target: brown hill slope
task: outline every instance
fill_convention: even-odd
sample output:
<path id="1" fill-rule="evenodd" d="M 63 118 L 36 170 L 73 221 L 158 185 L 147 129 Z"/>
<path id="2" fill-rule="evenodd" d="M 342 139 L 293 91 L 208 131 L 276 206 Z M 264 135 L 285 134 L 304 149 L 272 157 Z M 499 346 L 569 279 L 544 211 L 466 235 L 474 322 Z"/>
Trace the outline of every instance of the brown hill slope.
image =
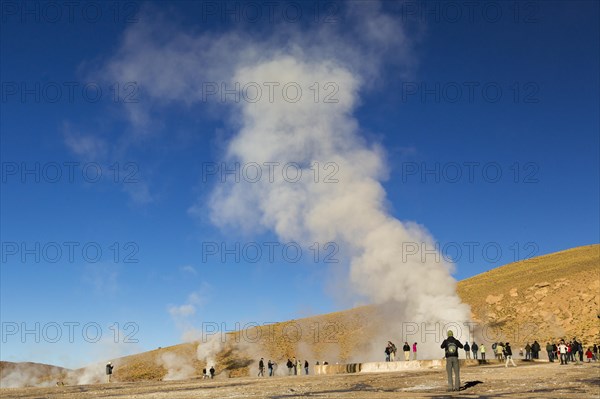
<path id="1" fill-rule="evenodd" d="M 600 341 L 600 324 L 597 316 L 600 312 L 600 245 L 590 245 L 567 250 L 505 265 L 459 282 L 458 292 L 463 301 L 471 305 L 473 319 L 479 323 L 486 341 L 511 340 L 515 347 L 536 339 L 541 342 L 562 337 L 577 337 L 587 344 Z M 354 353 L 364 352 L 366 339 L 377 335 L 377 322 L 386 312 L 371 305 L 349 310 L 290 321 L 228 334 L 222 337 L 219 353 L 215 359 L 221 375 L 240 376 L 250 374 L 249 366 L 261 357 L 277 360 L 280 370 L 284 368 L 288 357 L 297 356 L 301 359 L 322 360 L 345 362 L 352 361 Z M 176 351 L 189 361 L 198 377 L 206 362 L 195 360 L 195 344 L 183 344 L 124 358 L 119 378 L 125 380 L 144 378 L 157 379 L 166 374 L 166 368 L 157 365 L 156 359 L 163 353 Z"/>
<path id="2" fill-rule="evenodd" d="M 561 337 L 577 337 L 588 343 L 599 339 L 600 289 L 600 245 L 590 245 L 567 250 L 503 266 L 462 281 L 458 285 L 458 292 L 463 301 L 471 305 L 474 319 L 494 327 L 495 331 L 491 333 L 521 343 L 533 339 L 545 341 Z"/>
<path id="3" fill-rule="evenodd" d="M 473 319 L 479 323 L 484 341 L 510 340 L 515 348 L 535 339 L 543 344 L 547 340 L 562 337 L 577 337 L 587 344 L 600 341 L 600 321 L 597 317 L 600 312 L 600 245 L 589 245 L 506 265 L 458 282 L 458 292 L 463 301 L 471 305 Z M 372 306 L 366 306 L 348 310 L 215 336 L 210 342 L 180 344 L 114 360 L 116 367 L 114 379 L 120 381 L 198 378 L 207 362 L 217 364 L 218 378 L 249 375 L 256 372 L 256 358 L 274 359 L 279 364 L 278 373 L 288 373 L 284 363 L 293 356 L 312 361 L 347 362 L 360 359 L 352 358 L 357 353 L 371 353 L 367 344 L 373 337 L 379 346 L 387 339 L 380 335 L 380 319 L 391 312 Z M 383 348 L 379 348 L 367 360 L 381 359 Z"/>
<path id="4" fill-rule="evenodd" d="M 58 381 L 62 380 L 70 370 L 61 367 L 39 363 L 27 362 L 21 362 L 17 363 L 13 362 L 0 361 L 0 379 L 2 388 L 33 386 L 53 386 Z"/>
<path id="5" fill-rule="evenodd" d="M 119 372 L 115 377 L 121 381 L 133 381 L 143 379 L 160 379 L 168 376 L 170 371 L 171 375 L 179 376 L 186 375 L 182 367 L 194 369 L 188 376 L 201 376 L 204 368 L 216 363 L 219 375 L 231 377 L 246 376 L 250 373 L 249 366 L 262 357 L 276 361 L 280 372 L 287 372 L 285 365 L 287 358 L 298 356 L 301 360 L 310 359 L 312 364 L 316 359 L 345 362 L 352 360 L 351 356 L 362 344 L 365 336 L 371 336 L 375 333 L 377 324 L 372 323 L 375 317 L 379 317 L 379 311 L 370 306 L 365 306 L 344 311 L 278 323 L 221 335 L 217 334 L 205 342 L 180 344 L 118 359 L 114 361 Z M 207 362 L 202 355 L 198 356 L 196 349 L 198 345 L 215 347 L 213 351 L 198 351 L 208 353 L 207 357 L 215 360 Z M 178 356 L 171 361 L 178 367 L 170 367 L 165 362 L 164 356 L 170 352 Z"/>

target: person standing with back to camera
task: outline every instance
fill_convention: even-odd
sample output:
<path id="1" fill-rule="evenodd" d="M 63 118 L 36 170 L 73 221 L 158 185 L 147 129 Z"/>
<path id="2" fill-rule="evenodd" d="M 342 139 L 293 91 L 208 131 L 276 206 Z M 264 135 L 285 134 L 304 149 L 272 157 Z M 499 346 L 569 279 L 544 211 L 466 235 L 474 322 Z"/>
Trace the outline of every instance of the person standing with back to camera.
<path id="1" fill-rule="evenodd" d="M 463 347 L 462 343 L 453 337 L 453 331 L 448 330 L 446 339 L 441 343 L 441 348 L 445 350 L 446 366 L 448 381 L 448 391 L 460 391 L 460 370 L 458 354 L 458 349 Z M 453 372 L 454 374 L 454 381 L 453 378 Z"/>

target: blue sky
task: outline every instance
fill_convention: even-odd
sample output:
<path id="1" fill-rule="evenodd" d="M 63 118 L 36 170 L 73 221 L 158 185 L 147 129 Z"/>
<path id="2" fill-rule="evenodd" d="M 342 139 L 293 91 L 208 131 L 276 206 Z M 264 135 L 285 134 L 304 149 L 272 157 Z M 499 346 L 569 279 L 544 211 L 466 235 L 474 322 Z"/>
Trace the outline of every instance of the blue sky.
<path id="1" fill-rule="evenodd" d="M 367 61 L 350 60 L 347 67 L 365 79 L 352 112 L 365 145 L 379 147 L 386 165 L 381 180 L 389 216 L 421 224 L 439 244 L 440 251 L 455 260 L 455 279 L 464 279 L 512 261 L 599 242 L 599 6 L 597 2 L 566 2 L 490 3 L 492 8 L 470 10 L 458 3 L 406 3 L 383 2 L 377 12 L 394 26 L 381 28 L 381 44 L 390 42 L 399 47 L 369 47 L 366 39 L 352 47 L 353 25 L 345 18 L 347 6 L 336 3 L 279 3 L 270 19 L 266 3 L 230 2 L 230 13 L 225 13 L 218 2 L 122 3 L 76 2 L 72 20 L 67 9 L 53 9 L 45 2 L 30 2 L 27 11 L 19 2 L 3 2 L 1 36 L 1 230 L 2 252 L 1 276 L 2 360 L 45 362 L 73 367 L 112 356 L 180 343 L 185 333 L 213 322 L 233 330 L 236 323 L 267 323 L 344 309 L 356 302 L 340 291 L 338 278 L 348 266 L 348 252 L 341 243 L 318 242 L 319 252 L 301 242 L 302 258 L 294 264 L 280 249 L 287 241 L 270 228 L 240 221 L 244 229 L 219 226 L 211 217 L 211 199 L 222 182 L 205 172 L 228 161 L 225 151 L 241 127 L 233 105 L 195 99 L 199 83 L 245 59 L 238 55 L 249 48 L 273 50 L 276 34 L 292 38 L 276 51 L 286 54 L 298 37 L 322 29 L 348 48 L 337 49 L 341 55 L 326 54 L 327 44 L 307 54 L 310 59 L 343 57 L 357 50 Z M 240 34 L 205 60 L 185 46 L 188 40 L 209 46 L 231 33 Z M 239 250 L 240 262 L 230 254 L 221 259 L 221 243 L 235 252 L 235 244 L 264 250 L 256 263 Z M 398 27 L 405 35 L 402 42 L 385 36 Z M 269 242 L 280 243 L 271 262 L 266 249 Z M 152 53 L 144 40 L 152 41 L 163 53 Z M 336 248 L 335 263 L 327 263 L 324 257 Z M 69 325 L 73 325 L 73 340 L 68 340 Z M 125 342 L 127 332 L 138 343 Z M 218 254 L 206 253 L 217 244 Z M 368 26 L 370 12 L 361 21 Z"/>

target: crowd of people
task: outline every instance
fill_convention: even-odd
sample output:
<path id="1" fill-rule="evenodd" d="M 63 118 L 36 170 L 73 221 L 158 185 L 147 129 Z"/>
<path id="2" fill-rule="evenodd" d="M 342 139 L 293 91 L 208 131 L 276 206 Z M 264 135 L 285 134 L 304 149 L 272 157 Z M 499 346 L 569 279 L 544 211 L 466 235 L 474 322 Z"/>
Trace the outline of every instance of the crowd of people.
<path id="1" fill-rule="evenodd" d="M 458 391 L 460 388 L 460 365 L 458 361 L 459 355 L 459 349 L 465 350 L 465 357 L 470 360 L 470 352 L 474 353 L 472 358 L 477 359 L 477 351 L 480 350 L 481 355 L 481 359 L 485 361 L 485 345 L 478 346 L 473 342 L 470 346 L 467 341 L 464 345 L 454 337 L 452 331 L 448 331 L 448 336 L 441 345 L 441 348 L 445 350 L 446 366 L 448 377 L 448 391 Z M 571 362 L 577 363 L 583 362 L 585 357 L 588 362 L 598 361 L 598 352 L 600 348 L 598 345 L 588 346 L 584 353 L 584 346 L 574 338 L 568 342 L 562 339 L 556 343 L 546 342 L 546 350 L 550 363 L 560 358 L 560 364 L 565 365 Z M 495 342 L 490 346 L 497 360 L 504 363 L 504 367 L 512 366 L 517 367 L 513 359 L 513 353 L 509 342 Z M 525 353 L 525 360 L 530 360 L 539 359 L 539 354 L 541 351 L 541 346 L 536 340 L 531 345 L 528 341 L 524 349 L 520 349 L 519 353 L 522 357 Z"/>
<path id="2" fill-rule="evenodd" d="M 412 360 L 417 360 L 417 344 L 415 341 L 412 345 L 412 349 L 408 342 L 404 342 L 403 348 L 402 348 L 404 356 L 404 360 L 409 362 L 411 355 L 412 350 Z M 392 362 L 396 360 L 397 348 L 393 342 L 389 341 L 384 351 L 385 355 L 385 362 Z"/>
<path id="3" fill-rule="evenodd" d="M 567 364 L 571 362 L 576 363 L 587 361 L 587 362 L 598 361 L 599 346 L 596 344 L 586 347 L 574 337 L 572 340 L 568 341 L 561 339 L 555 342 L 550 341 L 546 342 L 545 349 L 549 362 L 556 362 L 560 361 L 561 364 Z M 539 359 L 542 348 L 537 340 L 532 343 L 527 342 L 524 348 L 519 349 L 519 355 L 526 360 L 534 360 Z M 504 343 L 495 343 L 491 346 L 493 347 L 498 360 L 503 361 L 505 358 L 503 347 Z"/>
<path id="4" fill-rule="evenodd" d="M 458 361 L 460 349 L 464 350 L 466 359 L 480 360 L 486 362 L 487 347 L 483 343 L 479 345 L 473 341 L 470 345 L 467 340 L 464 345 L 454 337 L 452 331 L 448 331 L 446 339 L 442 343 L 440 348 L 445 350 L 446 367 L 448 375 L 448 391 L 457 391 L 460 387 L 460 366 Z M 584 362 L 597 362 L 599 358 L 600 344 L 586 347 L 574 337 L 570 342 L 563 339 L 556 342 L 547 342 L 545 348 L 549 362 L 560 361 L 561 365 Z M 513 359 L 513 351 L 509 342 L 494 342 L 490 347 L 497 361 L 503 362 L 505 367 L 511 366 L 518 367 Z M 309 375 L 309 364 L 307 360 L 302 361 L 294 357 L 287 359 L 286 365 L 288 369 L 288 375 Z M 525 346 L 519 350 L 519 355 L 525 360 L 534 360 L 539 358 L 542 348 L 537 340 L 532 343 L 527 342 Z M 404 361 L 410 361 L 412 351 L 412 360 L 417 360 L 417 345 L 416 341 L 411 345 L 405 341 L 402 347 L 404 355 Z M 385 362 L 396 362 L 397 346 L 389 340 L 385 349 Z M 266 365 L 269 377 L 275 376 L 278 364 L 269 359 Z M 203 379 L 211 379 L 215 377 L 216 369 L 212 366 L 203 370 Z M 264 358 L 260 358 L 258 365 L 258 377 L 265 377 L 265 365 Z M 106 365 L 106 372 L 107 382 L 111 382 L 114 367 L 110 361 Z M 321 365 L 328 365 L 325 360 Z M 315 365 L 320 365 L 318 360 Z"/>
<path id="5" fill-rule="evenodd" d="M 595 362 L 599 360 L 599 356 L 600 346 L 596 344 L 592 346 L 585 347 L 575 337 L 570 341 L 566 342 L 563 338 L 555 343 L 548 341 L 545 348 L 549 362 L 561 361 L 561 364 L 566 364 L 570 362 L 577 363 L 586 361 L 589 362 Z M 495 359 L 508 365 L 508 363 L 513 364 L 513 350 L 509 342 L 495 342 L 490 346 Z M 479 345 L 474 342 L 470 345 L 466 342 L 461 348 L 465 351 L 465 358 L 485 361 L 487 348 L 484 344 Z M 540 355 L 542 348 L 537 340 L 532 343 L 527 342 L 524 348 L 519 348 L 519 356 L 525 360 L 535 360 L 540 359 Z"/>
<path id="6" fill-rule="evenodd" d="M 286 364 L 288 371 L 288 375 L 309 375 L 309 364 L 307 360 L 302 361 L 293 357 L 292 359 L 288 358 Z M 278 365 L 277 363 L 269 359 L 267 363 L 266 362 L 269 377 L 275 376 Z M 258 365 L 258 377 L 265 377 L 265 365 L 264 358 L 260 358 Z M 317 361 L 317 366 L 320 363 Z M 324 364 L 328 364 L 325 361 Z"/>
<path id="7" fill-rule="evenodd" d="M 583 345 L 574 338 L 568 342 L 562 340 L 555 344 L 548 342 L 545 347 L 550 362 L 560 359 L 562 365 L 571 362 L 583 362 L 585 357 L 589 362 L 598 360 L 599 346 L 595 344 L 584 351 Z M 479 344 L 474 341 L 470 343 L 466 341 L 464 345 L 454 338 L 450 330 L 448 337 L 442 344 L 447 360 L 447 366 L 458 375 L 458 367 L 457 363 L 460 353 L 459 349 L 464 351 L 465 358 L 487 362 L 486 355 L 488 349 L 484 343 Z M 490 347 L 494 357 L 506 367 L 512 366 L 517 367 L 514 358 L 513 349 L 509 342 L 494 342 Z M 288 375 L 309 375 L 309 364 L 307 360 L 302 361 L 294 357 L 287 360 Z M 527 342 L 524 348 L 520 348 L 519 355 L 526 360 L 540 359 L 541 346 L 537 340 L 532 343 Z M 417 351 L 418 343 L 414 342 L 411 346 L 406 340 L 402 347 L 403 361 L 417 360 Z M 392 341 L 388 341 L 384 351 L 386 363 L 400 360 L 397 347 Z M 268 359 L 267 366 L 269 376 L 274 376 L 278 364 Z M 265 377 L 265 364 L 262 357 L 259 361 L 258 377 Z M 453 390 L 455 384 L 451 384 Z M 320 365 L 317 360 L 316 365 Z"/>
<path id="8" fill-rule="evenodd" d="M 561 365 L 565 365 L 571 362 L 577 363 L 584 362 L 584 356 L 587 360 L 587 362 L 598 361 L 598 353 L 599 349 L 598 345 L 589 346 L 585 350 L 582 343 L 577 341 L 574 337 L 571 341 L 566 341 L 563 339 L 556 343 L 547 342 L 546 347 L 546 351 L 550 362 L 559 361 Z"/>

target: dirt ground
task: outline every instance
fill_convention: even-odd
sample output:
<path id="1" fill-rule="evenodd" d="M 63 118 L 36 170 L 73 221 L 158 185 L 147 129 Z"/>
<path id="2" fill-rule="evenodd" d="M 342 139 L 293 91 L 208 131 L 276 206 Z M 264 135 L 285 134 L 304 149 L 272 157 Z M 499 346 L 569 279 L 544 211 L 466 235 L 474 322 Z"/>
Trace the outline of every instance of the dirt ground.
<path id="1" fill-rule="evenodd" d="M 446 392 L 446 370 L 413 371 L 397 373 L 367 373 L 321 376 L 304 376 L 199 380 L 164 382 L 121 383 L 43 388 L 0 389 L 0 398 L 12 398 L 51 399 L 58 398 L 118 398 L 122 399 L 173 398 L 181 399 L 196 398 L 297 398 L 304 397 L 327 398 L 445 398 L 452 397 L 475 398 L 600 398 L 600 363 L 562 366 L 555 363 L 532 363 L 518 362 L 518 367 L 506 367 L 497 364 L 475 367 L 462 367 L 461 372 L 462 391 L 453 394 Z"/>

